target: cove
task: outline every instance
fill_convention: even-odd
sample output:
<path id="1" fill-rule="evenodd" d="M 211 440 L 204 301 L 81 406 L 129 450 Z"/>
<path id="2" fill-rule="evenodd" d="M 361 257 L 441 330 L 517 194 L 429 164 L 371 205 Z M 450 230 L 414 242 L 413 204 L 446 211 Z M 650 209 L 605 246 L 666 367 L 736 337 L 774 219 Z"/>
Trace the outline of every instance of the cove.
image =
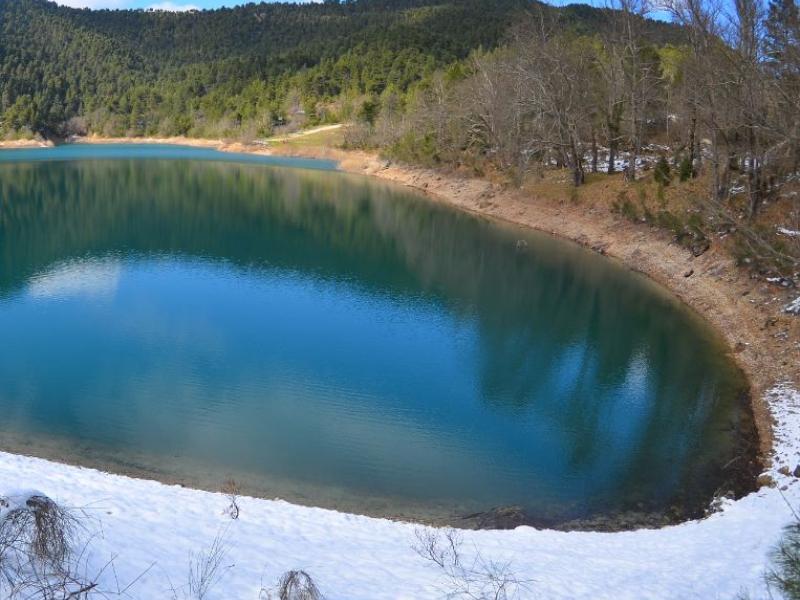
<path id="1" fill-rule="evenodd" d="M 467 525 L 492 525 L 493 508 L 513 507 L 514 520 L 542 525 L 593 522 L 619 514 L 646 521 L 699 515 L 714 493 L 743 486 L 740 464 L 749 464 L 752 428 L 745 380 L 712 330 L 672 296 L 642 276 L 567 242 L 449 209 L 400 188 L 334 171 L 333 163 L 239 155 L 172 146 L 98 145 L 0 152 L 0 446 L 6 449 L 211 489 L 233 477 L 246 493 L 359 513 Z"/>

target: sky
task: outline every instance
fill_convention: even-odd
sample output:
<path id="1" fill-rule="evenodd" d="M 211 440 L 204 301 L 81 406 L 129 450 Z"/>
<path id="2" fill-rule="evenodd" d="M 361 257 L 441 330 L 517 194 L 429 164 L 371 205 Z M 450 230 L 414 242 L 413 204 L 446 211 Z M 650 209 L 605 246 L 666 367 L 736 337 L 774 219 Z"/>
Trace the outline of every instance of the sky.
<path id="1" fill-rule="evenodd" d="M 74 7 L 95 9 L 110 8 L 122 9 L 129 8 L 151 8 L 174 11 L 218 8 L 224 6 L 234 6 L 244 4 L 251 1 L 258 2 L 262 0 L 54 0 L 60 4 Z M 548 3 L 559 6 L 574 3 L 588 4 L 601 7 L 608 6 L 610 0 L 543 0 Z M 654 11 L 650 16 L 657 19 L 669 20 L 668 14 L 664 11 Z M 289 1 L 299 1 L 304 2 L 321 0 L 285 0 Z M 731 0 L 725 0 L 725 6 L 730 7 Z"/>
<path id="2" fill-rule="evenodd" d="M 245 3 L 251 0 L 55 0 L 60 4 L 76 7 L 101 8 L 160 8 L 166 10 L 184 10 L 217 8 L 223 6 L 233 6 Z M 577 2 L 602 6 L 607 4 L 606 0 L 547 0 L 550 4 L 561 5 Z M 252 0 L 257 2 L 261 0 Z"/>
<path id="3" fill-rule="evenodd" d="M 231 6 L 243 3 L 242 0 L 235 1 L 235 0 L 226 1 L 222 0 L 55 0 L 60 4 L 80 8 L 90 8 L 94 9 L 109 8 L 115 9 L 126 8 L 157 8 L 167 10 L 184 10 L 210 8 L 216 8 L 222 6 Z"/>
<path id="4" fill-rule="evenodd" d="M 55 0 L 60 4 L 74 7 L 98 9 L 105 8 L 119 9 L 130 8 L 155 8 L 167 10 L 181 10 L 217 8 L 223 6 L 233 6 L 246 3 L 252 0 Z"/>

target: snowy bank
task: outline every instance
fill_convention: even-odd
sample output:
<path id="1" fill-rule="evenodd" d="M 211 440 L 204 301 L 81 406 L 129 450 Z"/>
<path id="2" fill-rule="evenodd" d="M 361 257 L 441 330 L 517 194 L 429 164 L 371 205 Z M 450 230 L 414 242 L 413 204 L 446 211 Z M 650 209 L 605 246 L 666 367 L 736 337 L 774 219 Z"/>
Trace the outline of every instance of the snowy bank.
<path id="1" fill-rule="evenodd" d="M 262 588 L 269 588 L 287 569 L 307 569 L 328 599 L 357 600 L 442 598 L 448 582 L 437 567 L 421 558 L 412 548 L 418 526 L 300 506 L 276 500 L 240 498 L 241 517 L 234 521 L 223 513 L 229 501 L 224 495 L 193 490 L 0 452 L 0 491 L 33 486 L 65 505 L 83 508 L 90 517 L 89 527 L 94 529 L 89 560 L 99 568 L 114 556 L 114 571 L 102 574 L 124 585 L 139 578 L 127 593 L 127 598 L 169 598 L 186 583 L 191 557 L 208 550 L 222 532 L 226 551 L 220 580 L 207 599 L 258 599 Z M 800 461 L 800 392 L 781 385 L 767 394 L 775 419 L 775 459 L 768 473 L 777 486 L 766 487 L 736 502 L 725 502 L 723 510 L 706 519 L 661 529 L 614 533 L 562 532 L 521 527 L 510 531 L 464 531 L 464 554 L 479 552 L 486 561 L 509 562 L 516 577 L 531 582 L 520 598 L 633 598 L 730 599 L 747 589 L 754 599 L 767 597 L 762 579 L 767 555 L 792 517 L 790 506 L 800 506 L 800 480 L 789 474 Z"/>

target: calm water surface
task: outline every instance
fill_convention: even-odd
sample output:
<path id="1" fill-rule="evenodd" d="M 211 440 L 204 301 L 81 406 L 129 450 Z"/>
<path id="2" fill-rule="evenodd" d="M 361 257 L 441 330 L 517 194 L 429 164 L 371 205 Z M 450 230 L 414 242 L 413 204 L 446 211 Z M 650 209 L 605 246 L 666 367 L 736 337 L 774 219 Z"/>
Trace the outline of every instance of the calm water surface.
<path id="1" fill-rule="evenodd" d="M 741 398 L 745 383 L 714 336 L 698 319 L 645 279 L 572 245 L 449 210 L 397 188 L 331 171 L 328 163 L 224 155 L 209 150 L 151 146 L 76 146 L 0 153 L 0 446 L 212 488 L 234 476 L 248 492 L 359 512 L 429 518 L 517 505 L 543 523 L 630 510 L 655 511 L 708 499 L 729 475 L 721 468 L 733 458 L 747 413 Z"/>

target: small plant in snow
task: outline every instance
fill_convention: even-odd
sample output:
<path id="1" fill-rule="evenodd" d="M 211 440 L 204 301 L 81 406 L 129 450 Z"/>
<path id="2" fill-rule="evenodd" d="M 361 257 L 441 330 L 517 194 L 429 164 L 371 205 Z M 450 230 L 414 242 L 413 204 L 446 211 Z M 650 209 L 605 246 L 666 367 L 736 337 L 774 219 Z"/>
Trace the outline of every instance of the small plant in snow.
<path id="1" fill-rule="evenodd" d="M 229 515 L 231 519 L 236 520 L 240 517 L 240 508 L 238 503 L 240 491 L 239 487 L 236 481 L 232 479 L 228 479 L 224 483 L 221 489 L 222 493 L 227 496 L 229 503 L 228 507 L 225 509 L 224 514 Z"/>
<path id="2" fill-rule="evenodd" d="M 79 528 L 79 521 L 72 512 L 63 508 L 44 495 L 35 494 L 29 496 L 25 501 L 12 508 L 9 501 L 3 501 L 7 508 L 0 522 L 0 551 L 5 558 L 7 552 L 18 553 L 22 552 L 29 557 L 54 568 L 59 568 L 69 560 L 72 549 L 72 543 Z"/>
<path id="3" fill-rule="evenodd" d="M 463 541 L 461 536 L 455 529 L 448 529 L 443 532 L 427 529 L 419 529 L 415 531 L 416 542 L 412 547 L 418 555 L 436 565 L 446 577 L 447 583 L 445 592 L 448 598 L 463 598 L 471 600 L 513 600 L 519 598 L 524 591 L 529 590 L 531 581 L 521 580 L 514 575 L 510 562 L 498 562 L 485 560 L 477 550 L 471 559 L 465 560 L 462 550 Z"/>
<path id="4" fill-rule="evenodd" d="M 260 600 L 323 600 L 324 597 L 311 577 L 306 571 L 300 570 L 290 570 L 283 575 L 279 580 L 275 589 L 271 591 L 262 588 L 260 595 Z"/>
<path id="5" fill-rule="evenodd" d="M 219 584 L 226 572 L 231 569 L 233 565 L 223 565 L 227 552 L 223 532 L 216 536 L 209 550 L 191 555 L 187 584 L 179 590 L 172 586 L 172 600 L 204 600 L 212 589 Z"/>
<path id="6" fill-rule="evenodd" d="M 102 587 L 100 582 L 106 569 L 113 571 L 113 557 L 99 568 L 92 568 L 90 545 L 92 535 L 85 539 L 84 512 L 67 509 L 41 493 L 26 493 L 0 499 L 0 597 L 9 599 L 82 600 L 126 596 L 131 588 L 144 573 L 123 588 L 115 576 L 113 587 Z"/>

